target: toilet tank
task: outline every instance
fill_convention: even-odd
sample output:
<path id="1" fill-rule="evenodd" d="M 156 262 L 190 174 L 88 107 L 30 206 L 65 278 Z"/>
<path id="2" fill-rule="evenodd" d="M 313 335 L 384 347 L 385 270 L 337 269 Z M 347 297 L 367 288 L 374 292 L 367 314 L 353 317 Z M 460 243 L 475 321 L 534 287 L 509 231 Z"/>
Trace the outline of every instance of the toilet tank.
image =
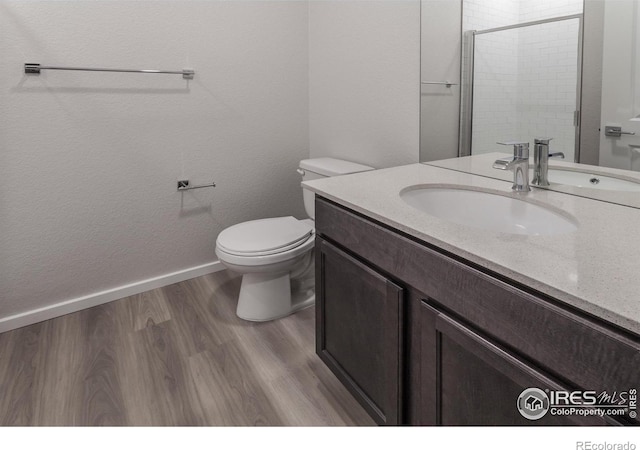
<path id="1" fill-rule="evenodd" d="M 373 170 L 375 169 L 372 167 L 352 162 L 338 159 L 325 157 L 326 158 L 313 158 L 300 161 L 299 168 L 303 181 L 308 181 L 321 178 L 337 176 Z M 315 219 L 315 193 L 303 187 L 304 208 L 311 219 Z"/>

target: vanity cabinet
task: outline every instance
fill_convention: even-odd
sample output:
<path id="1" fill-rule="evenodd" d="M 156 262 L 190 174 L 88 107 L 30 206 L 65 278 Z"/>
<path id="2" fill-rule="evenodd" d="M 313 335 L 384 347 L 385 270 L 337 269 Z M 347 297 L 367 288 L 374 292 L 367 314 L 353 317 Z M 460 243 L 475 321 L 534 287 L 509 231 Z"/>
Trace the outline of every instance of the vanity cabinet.
<path id="1" fill-rule="evenodd" d="M 478 266 L 460 257 L 317 196 L 316 211 L 317 353 L 379 424 L 446 425 L 578 425 L 639 424 L 638 419 L 627 415 L 619 418 L 546 415 L 535 422 L 524 418 L 516 408 L 518 396 L 526 388 L 572 391 L 585 390 L 614 394 L 640 388 L 640 337 L 616 327 L 505 277 Z"/>
<path id="2" fill-rule="evenodd" d="M 403 289 L 388 278 L 326 241 L 318 239 L 316 245 L 317 263 L 316 268 L 319 281 L 316 293 L 318 298 L 316 316 L 318 334 L 316 342 L 318 355 L 331 369 L 341 381 L 356 397 L 378 424 L 393 425 L 400 423 L 401 399 L 401 363 L 403 354 L 400 334 L 404 293 Z"/>

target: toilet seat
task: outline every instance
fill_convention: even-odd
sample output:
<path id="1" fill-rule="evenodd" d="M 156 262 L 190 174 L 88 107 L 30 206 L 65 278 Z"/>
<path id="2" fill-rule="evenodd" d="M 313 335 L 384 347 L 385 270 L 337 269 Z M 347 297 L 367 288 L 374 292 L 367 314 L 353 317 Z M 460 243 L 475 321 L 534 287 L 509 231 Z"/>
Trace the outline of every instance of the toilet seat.
<path id="1" fill-rule="evenodd" d="M 312 220 L 299 220 L 289 216 L 285 217 L 262 219 L 241 223 L 228 228 L 219 234 L 216 244 L 216 253 L 221 260 L 238 265 L 254 266 L 278 263 L 295 257 L 306 252 L 313 247 L 315 236 Z"/>
<path id="2" fill-rule="evenodd" d="M 299 246 L 309 238 L 313 232 L 313 227 L 306 222 L 298 220 L 291 216 L 283 217 L 262 219 L 245 222 L 229 227 L 220 233 L 217 240 L 218 247 L 226 253 L 239 256 L 262 256 L 280 253 Z"/>

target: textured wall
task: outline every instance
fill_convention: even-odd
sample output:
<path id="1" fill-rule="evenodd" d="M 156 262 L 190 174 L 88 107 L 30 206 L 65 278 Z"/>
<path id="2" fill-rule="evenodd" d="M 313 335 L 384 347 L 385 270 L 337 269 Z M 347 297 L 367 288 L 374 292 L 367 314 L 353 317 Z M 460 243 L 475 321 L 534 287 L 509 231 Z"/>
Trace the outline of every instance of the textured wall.
<path id="1" fill-rule="evenodd" d="M 379 168 L 417 162 L 419 157 L 419 128 L 420 16 L 420 0 L 337 0 L 321 1 L 311 0 L 309 16 L 310 116 L 310 149 L 312 157 L 325 156 L 340 157 Z"/>
<path id="2" fill-rule="evenodd" d="M 0 284 L 0 318 L 148 278 L 215 261 L 214 240 L 222 228 L 243 220 L 280 215 L 304 216 L 296 164 L 308 155 L 308 5 L 306 1 L 95 1 L 0 1 Z M 26 61 L 53 65 L 180 69 L 193 66 L 197 74 L 189 84 L 181 76 L 68 72 L 44 72 L 39 76 L 24 76 L 22 66 Z M 215 180 L 219 187 L 177 194 L 176 180 L 184 175 L 196 184 Z"/>

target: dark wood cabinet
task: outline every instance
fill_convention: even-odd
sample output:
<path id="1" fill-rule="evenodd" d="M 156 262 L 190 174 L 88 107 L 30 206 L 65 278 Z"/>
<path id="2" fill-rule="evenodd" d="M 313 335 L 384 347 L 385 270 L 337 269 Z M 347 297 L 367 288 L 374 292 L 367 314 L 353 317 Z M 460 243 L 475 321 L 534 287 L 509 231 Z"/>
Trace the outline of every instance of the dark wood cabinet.
<path id="1" fill-rule="evenodd" d="M 389 279 L 323 239 L 318 239 L 316 244 L 317 296 L 316 318 L 317 326 L 317 352 L 320 357 L 379 424 L 392 425 L 401 423 L 401 389 L 403 349 L 401 335 L 401 327 L 404 295 L 402 288 Z"/>
<path id="2" fill-rule="evenodd" d="M 608 420 L 596 417 L 562 416 L 547 414 L 536 420 L 530 420 L 521 415 L 516 406 L 517 399 L 524 390 L 532 387 L 554 391 L 569 389 L 554 380 L 546 373 L 521 360 L 510 352 L 439 310 L 423 302 L 420 315 L 421 347 L 420 361 L 421 369 L 420 409 L 421 413 L 420 423 L 438 425 L 513 425 L 517 426 L 540 425 L 606 425 Z"/>
<path id="3" fill-rule="evenodd" d="M 380 424 L 426 425 L 575 425 L 640 424 L 638 418 L 628 414 L 616 417 L 546 415 L 536 421 L 523 418 L 516 406 L 519 396 L 527 387 L 557 391 L 589 391 L 618 393 L 640 388 L 640 336 L 619 328 L 459 257 L 322 198 L 316 198 L 317 353 Z"/>

